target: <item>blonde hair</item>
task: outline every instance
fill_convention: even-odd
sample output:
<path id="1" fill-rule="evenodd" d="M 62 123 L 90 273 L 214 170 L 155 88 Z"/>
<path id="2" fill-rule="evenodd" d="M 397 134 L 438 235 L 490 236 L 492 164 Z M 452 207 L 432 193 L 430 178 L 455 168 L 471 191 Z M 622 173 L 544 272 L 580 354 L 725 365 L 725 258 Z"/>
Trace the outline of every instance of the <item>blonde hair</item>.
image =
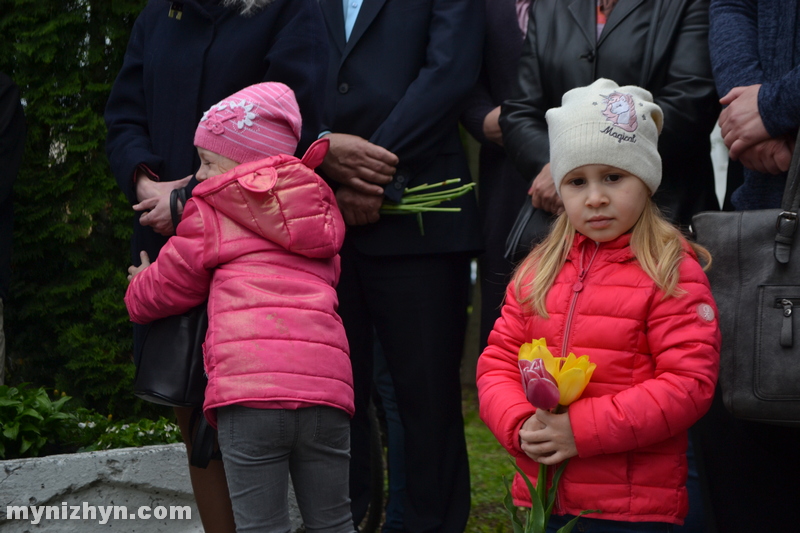
<path id="1" fill-rule="evenodd" d="M 640 217 L 633 227 L 630 244 L 633 253 L 644 271 L 668 297 L 681 295 L 683 291 L 678 288 L 680 263 L 683 259 L 685 239 L 679 229 L 666 220 L 652 200 L 648 200 Z M 565 263 L 568 254 L 572 246 L 576 231 L 568 219 L 566 213 L 562 213 L 554 223 L 549 234 L 542 243 L 532 250 L 515 271 L 512 281 L 516 298 L 523 305 L 530 305 L 535 312 L 544 318 L 549 318 L 545 305 L 547 294 Z M 704 265 L 703 269 L 707 270 L 711 264 L 711 255 L 705 248 L 695 243 L 688 243 Z"/>

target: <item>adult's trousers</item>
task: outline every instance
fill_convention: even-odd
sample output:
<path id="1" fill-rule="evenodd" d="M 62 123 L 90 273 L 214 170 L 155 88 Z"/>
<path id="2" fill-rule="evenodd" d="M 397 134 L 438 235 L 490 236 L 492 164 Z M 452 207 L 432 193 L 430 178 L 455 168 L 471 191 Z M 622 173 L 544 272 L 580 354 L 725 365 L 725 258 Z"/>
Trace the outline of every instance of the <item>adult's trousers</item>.
<path id="1" fill-rule="evenodd" d="M 358 524 L 365 515 L 369 499 L 369 420 L 367 412 L 373 377 L 374 334 L 379 337 L 394 386 L 400 416 L 405 434 L 406 489 L 403 519 L 405 530 L 415 533 L 460 533 L 464 531 L 470 508 L 469 471 L 461 407 L 460 364 L 463 348 L 470 286 L 469 255 L 458 253 L 417 255 L 369 256 L 358 251 L 346 238 L 341 252 L 342 272 L 338 287 L 339 313 L 343 320 L 350 346 L 354 377 L 356 413 L 351 422 L 351 465 L 350 489 L 354 521 Z"/>

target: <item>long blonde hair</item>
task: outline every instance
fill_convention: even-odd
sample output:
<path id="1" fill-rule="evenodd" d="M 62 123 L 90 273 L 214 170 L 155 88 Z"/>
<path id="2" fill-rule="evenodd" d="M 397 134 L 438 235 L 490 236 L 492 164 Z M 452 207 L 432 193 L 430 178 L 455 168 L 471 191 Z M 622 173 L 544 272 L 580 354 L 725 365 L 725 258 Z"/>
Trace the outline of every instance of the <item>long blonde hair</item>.
<path id="1" fill-rule="evenodd" d="M 678 288 L 680 263 L 683 258 L 685 239 L 679 229 L 666 220 L 652 200 L 648 201 L 640 217 L 633 227 L 630 244 L 633 253 L 643 270 L 667 296 L 678 296 L 683 292 Z M 537 314 L 545 318 L 549 317 L 545 305 L 547 294 L 565 263 L 576 233 L 566 214 L 562 213 L 554 223 L 550 232 L 543 242 L 533 249 L 517 268 L 512 279 L 515 296 L 522 305 L 530 305 Z M 707 270 L 711 264 L 711 255 L 705 248 L 695 243 L 688 243 L 704 265 L 703 269 Z"/>

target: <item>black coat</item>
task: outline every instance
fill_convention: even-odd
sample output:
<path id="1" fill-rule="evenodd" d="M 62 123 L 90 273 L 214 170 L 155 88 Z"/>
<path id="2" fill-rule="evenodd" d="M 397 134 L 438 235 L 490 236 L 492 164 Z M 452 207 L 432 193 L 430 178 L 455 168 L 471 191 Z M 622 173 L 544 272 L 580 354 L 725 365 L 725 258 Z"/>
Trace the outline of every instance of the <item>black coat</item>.
<path id="1" fill-rule="evenodd" d="M 26 125 L 18 88 L 6 74 L 0 72 L 0 299 L 5 300 L 8 296 L 10 273 L 13 221 L 13 208 L 12 187 L 19 169 L 24 149 L 24 142 L 26 131 Z"/>
<path id="2" fill-rule="evenodd" d="M 519 85 L 513 97 L 504 103 L 500 121 L 507 151 L 521 173 L 528 179 L 533 179 L 549 160 L 549 144 L 545 114 L 549 108 L 560 106 L 562 94 L 573 88 L 588 85 L 600 77 L 612 79 L 620 85 L 639 85 L 649 90 L 664 113 L 664 128 L 658 143 L 663 162 L 663 179 L 654 199 L 674 221 L 688 225 L 692 215 L 698 211 L 717 208 L 709 137 L 720 110 L 712 76 L 708 48 L 708 0 L 620 0 L 610 15 L 599 42 L 596 38 L 595 0 L 536 0 L 533 4 L 519 71 Z"/>
<path id="3" fill-rule="evenodd" d="M 107 151 L 112 170 L 120 187 L 133 205 L 136 201 L 133 177 L 138 164 L 146 165 L 163 181 L 174 181 L 193 174 L 200 165 L 193 142 L 195 130 L 204 111 L 222 99 L 250 85 L 264 81 L 278 81 L 287 84 L 296 94 L 303 120 L 302 136 L 298 151 L 302 151 L 318 136 L 321 120 L 324 82 L 327 66 L 327 45 L 321 13 L 316 0 L 277 0 L 253 16 L 243 17 L 231 8 L 224 8 L 211 1 L 203 5 L 193 0 L 181 2 L 183 10 L 180 20 L 168 16 L 172 2 L 165 0 L 151 0 L 135 22 L 123 65 L 110 94 L 105 113 L 108 130 Z M 146 250 L 153 260 L 167 239 L 139 223 L 136 219 L 132 244 L 132 260 L 139 265 L 139 250 Z"/>
<path id="4" fill-rule="evenodd" d="M 486 0 L 486 34 L 484 46 L 483 66 L 479 80 L 468 100 L 461 117 L 462 123 L 469 133 L 481 143 L 479 163 L 479 206 L 482 222 L 484 253 L 479 260 L 481 280 L 481 324 L 479 341 L 481 349 L 485 346 L 488 335 L 495 321 L 500 315 L 500 309 L 513 266 L 504 256 L 506 239 L 512 227 L 520 208 L 529 198 L 526 193 L 531 179 L 525 180 L 507 156 L 503 147 L 486 139 L 483 133 L 483 123 L 487 114 L 509 97 L 517 82 L 517 67 L 524 38 L 518 23 L 514 0 Z"/>
<path id="5" fill-rule="evenodd" d="M 386 188 L 388 198 L 398 200 L 406 187 L 458 178 L 465 184 L 471 180 L 459 133 L 458 120 L 464 99 L 474 85 L 479 73 L 483 30 L 483 3 L 476 0 L 449 1 L 439 0 L 364 0 L 350 37 L 346 43 L 341 0 L 320 0 L 330 41 L 330 59 L 326 89 L 325 130 L 358 135 L 396 154 L 400 160 L 394 179 Z M 451 203 L 463 210 L 459 213 L 427 213 L 423 215 L 424 235 L 420 232 L 416 217 L 405 215 L 383 215 L 377 223 L 348 229 L 348 237 L 362 252 L 372 255 L 410 254 L 473 251 L 481 248 L 475 194 L 469 194 Z"/>

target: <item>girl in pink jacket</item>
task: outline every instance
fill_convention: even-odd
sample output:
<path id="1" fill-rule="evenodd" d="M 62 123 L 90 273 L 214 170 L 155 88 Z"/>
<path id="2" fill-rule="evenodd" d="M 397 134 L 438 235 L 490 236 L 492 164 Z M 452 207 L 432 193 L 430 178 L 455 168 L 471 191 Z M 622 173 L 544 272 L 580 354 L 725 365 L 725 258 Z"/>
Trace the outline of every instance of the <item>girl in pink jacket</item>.
<path id="1" fill-rule="evenodd" d="M 566 92 L 561 107 L 547 111 L 553 180 L 565 206 L 546 240 L 521 263 L 507 291 L 506 302 L 477 366 L 481 417 L 530 478 L 535 481 L 539 464 L 556 465 L 570 458 L 560 482 L 548 531 L 554 532 L 583 510 L 601 510 L 579 520 L 592 532 L 671 531 L 672 524 L 681 524 L 687 513 L 687 430 L 710 408 L 717 377 L 720 339 L 714 301 L 697 255 L 710 262 L 707 251 L 689 243 L 659 213 L 651 197 L 661 182 L 661 161 L 656 147 L 664 116 L 649 92 L 635 86 L 622 87 L 603 78 L 588 86 Z M 587 355 L 597 366 L 582 396 L 561 415 L 533 408 L 526 398 L 517 361 L 520 345 L 544 337 L 553 356 Z M 518 475 L 511 489 L 516 505 L 532 506 L 527 488 Z"/>
<path id="2" fill-rule="evenodd" d="M 294 154 L 301 130 L 299 109 L 292 90 L 280 83 L 261 83 L 244 89 L 208 109 L 196 130 L 195 142 L 201 162 L 192 199 L 188 201 L 176 232 L 151 265 L 145 253 L 141 267 L 129 267 L 131 281 L 125 300 L 132 321 L 143 324 L 186 311 L 208 300 L 209 327 L 204 346 L 204 363 L 208 381 L 203 409 L 206 417 L 217 429 L 237 531 L 290 531 L 287 496 L 289 474 L 307 530 L 353 533 L 348 492 L 349 446 L 349 419 L 353 412 L 352 374 L 345 332 L 336 310 L 338 303 L 335 288 L 339 275 L 339 254 L 345 227 L 331 190 L 313 171 L 327 152 L 327 140 L 315 142 L 301 160 L 285 154 Z"/>

